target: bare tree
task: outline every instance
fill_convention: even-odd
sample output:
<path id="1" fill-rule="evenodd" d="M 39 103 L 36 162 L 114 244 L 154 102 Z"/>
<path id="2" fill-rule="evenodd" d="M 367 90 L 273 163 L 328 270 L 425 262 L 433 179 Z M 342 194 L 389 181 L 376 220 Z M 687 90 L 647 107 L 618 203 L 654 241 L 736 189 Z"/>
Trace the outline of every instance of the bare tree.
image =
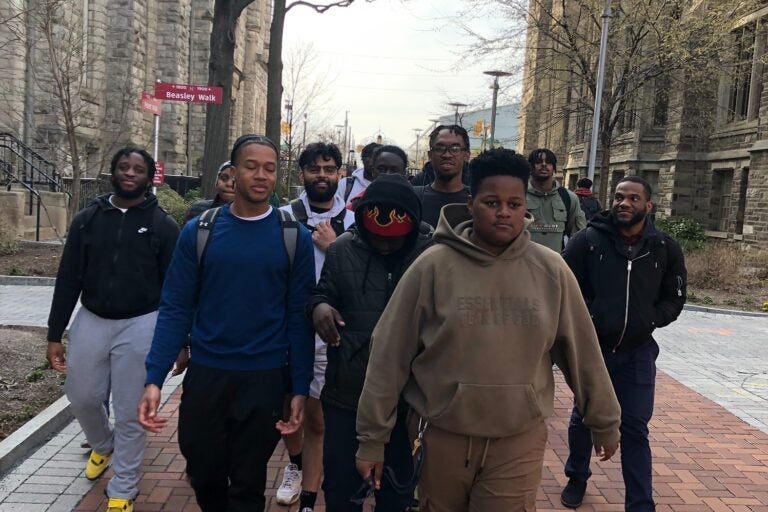
<path id="1" fill-rule="evenodd" d="M 607 195 L 611 149 L 617 136 L 627 132 L 639 123 L 653 123 L 653 116 L 667 116 L 666 111 L 682 104 L 673 94 L 681 90 L 688 95 L 714 95 L 715 80 L 728 70 L 721 64 L 721 57 L 729 52 L 734 43 L 730 33 L 734 19 L 752 10 L 759 0 L 719 0 L 715 2 L 691 2 L 687 0 L 614 0 L 609 33 L 605 80 L 598 137 L 600 154 L 600 191 L 604 204 Z M 603 0 L 487 0 L 480 6 L 473 2 L 475 16 L 481 8 L 511 22 L 490 35 L 470 30 L 475 38 L 474 52 L 500 51 L 519 66 L 521 56 L 525 55 L 524 102 L 533 102 L 538 130 L 549 133 L 557 130 L 564 134 L 575 128 L 568 123 L 576 123 L 576 132 L 587 138 L 590 132 L 582 126 L 592 117 L 597 87 L 597 72 Z M 705 112 L 697 112 L 697 121 L 705 132 L 711 121 Z M 649 90 L 654 101 L 646 101 Z"/>
<path id="2" fill-rule="evenodd" d="M 339 112 L 335 109 L 330 108 L 332 96 L 330 85 L 335 79 L 324 69 L 320 68 L 317 61 L 317 54 L 312 43 L 296 44 L 286 51 L 284 80 L 285 86 L 285 102 L 291 104 L 292 123 L 290 127 L 291 133 L 281 131 L 287 145 L 290 140 L 291 162 L 297 162 L 298 156 L 306 143 L 317 140 L 317 134 L 331 130 L 332 120 Z M 296 168 L 286 169 L 283 176 L 285 183 L 297 184 L 296 177 Z M 287 153 L 281 158 L 288 162 Z M 291 179 L 286 178 L 292 172 Z"/>
<path id="3" fill-rule="evenodd" d="M 285 17 L 289 10 L 298 6 L 308 7 L 321 14 L 335 7 L 348 7 L 356 0 L 342 0 L 325 4 L 300 0 L 289 2 L 285 0 L 274 0 L 273 15 L 270 31 L 270 45 L 268 65 L 267 105 L 266 122 L 266 135 L 276 141 L 280 139 L 280 127 L 282 107 L 283 77 L 282 43 Z M 281 178 L 281 173 L 278 171 L 278 182 Z M 370 3 L 375 0 L 365 0 Z"/>

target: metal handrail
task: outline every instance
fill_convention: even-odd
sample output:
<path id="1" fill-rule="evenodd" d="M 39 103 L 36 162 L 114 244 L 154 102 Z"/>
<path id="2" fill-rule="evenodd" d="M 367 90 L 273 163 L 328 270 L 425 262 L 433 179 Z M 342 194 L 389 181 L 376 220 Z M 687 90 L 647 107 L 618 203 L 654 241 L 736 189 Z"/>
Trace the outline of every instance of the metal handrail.
<path id="1" fill-rule="evenodd" d="M 41 208 L 42 200 L 40 194 L 34 189 L 16 177 L 15 174 L 8 169 L 9 165 L 7 162 L 0 162 L 0 168 L 8 177 L 22 185 L 30 194 L 30 214 L 31 216 L 32 202 L 33 195 L 37 199 L 36 220 L 36 230 L 35 240 L 40 242 L 40 226 Z"/>
<path id="2" fill-rule="evenodd" d="M 55 165 L 27 146 L 10 133 L 4 132 L 0 132 L 0 148 L 6 149 L 13 155 L 25 163 L 30 170 L 33 178 L 36 173 L 40 177 L 44 178 L 42 182 L 47 184 L 52 187 L 53 191 L 63 191 L 62 186 L 58 178 Z M 53 176 L 51 176 L 44 171 L 50 171 Z"/>

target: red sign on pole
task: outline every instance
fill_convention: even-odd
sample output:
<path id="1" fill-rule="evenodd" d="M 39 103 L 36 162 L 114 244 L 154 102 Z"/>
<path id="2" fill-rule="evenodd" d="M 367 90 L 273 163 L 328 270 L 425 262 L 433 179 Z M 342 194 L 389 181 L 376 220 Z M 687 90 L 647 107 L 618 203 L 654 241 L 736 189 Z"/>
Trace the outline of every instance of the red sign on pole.
<path id="1" fill-rule="evenodd" d="M 165 169 L 163 161 L 158 161 L 155 163 L 156 169 L 153 179 L 153 186 L 157 187 L 164 185 L 164 173 Z"/>
<path id="2" fill-rule="evenodd" d="M 223 88 L 211 86 L 200 86 L 196 85 L 155 82 L 155 98 L 162 100 L 178 101 L 196 103 L 206 103 L 221 104 L 223 96 Z"/>
<path id="3" fill-rule="evenodd" d="M 161 115 L 162 105 L 162 101 L 154 97 L 151 93 L 147 92 L 142 92 L 140 103 L 140 108 L 145 111 L 157 116 Z"/>

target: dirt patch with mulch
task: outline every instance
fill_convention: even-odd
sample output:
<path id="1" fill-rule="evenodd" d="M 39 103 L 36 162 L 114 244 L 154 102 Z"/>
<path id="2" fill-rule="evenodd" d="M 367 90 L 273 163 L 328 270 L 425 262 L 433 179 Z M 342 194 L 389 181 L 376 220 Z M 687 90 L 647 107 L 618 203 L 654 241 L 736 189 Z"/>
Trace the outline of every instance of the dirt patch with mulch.
<path id="1" fill-rule="evenodd" d="M 49 369 L 45 355 L 47 344 L 45 328 L 21 327 L 0 327 L 0 405 L 0 440 L 4 439 L 26 422 L 35 416 L 63 395 L 64 375 Z"/>
<path id="2" fill-rule="evenodd" d="M 56 276 L 63 248 L 62 244 L 35 243 L 22 242 L 18 251 L 11 254 L 0 255 L 0 275 L 25 276 L 52 277 Z"/>

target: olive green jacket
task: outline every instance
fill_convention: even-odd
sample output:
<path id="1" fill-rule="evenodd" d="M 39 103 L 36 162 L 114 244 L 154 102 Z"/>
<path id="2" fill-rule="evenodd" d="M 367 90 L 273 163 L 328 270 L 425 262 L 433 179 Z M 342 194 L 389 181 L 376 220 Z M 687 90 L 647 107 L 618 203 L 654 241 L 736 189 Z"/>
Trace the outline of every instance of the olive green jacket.
<path id="1" fill-rule="evenodd" d="M 549 192 L 543 193 L 537 190 L 529 183 L 526 196 L 527 202 L 527 211 L 533 216 L 534 220 L 528 228 L 531 235 L 531 240 L 560 253 L 563 249 L 567 239 L 586 226 L 586 218 L 580 206 L 578 197 L 571 191 L 566 189 L 570 198 L 570 209 L 566 213 L 566 206 L 557 190 L 560 186 L 556 181 L 553 187 Z"/>

